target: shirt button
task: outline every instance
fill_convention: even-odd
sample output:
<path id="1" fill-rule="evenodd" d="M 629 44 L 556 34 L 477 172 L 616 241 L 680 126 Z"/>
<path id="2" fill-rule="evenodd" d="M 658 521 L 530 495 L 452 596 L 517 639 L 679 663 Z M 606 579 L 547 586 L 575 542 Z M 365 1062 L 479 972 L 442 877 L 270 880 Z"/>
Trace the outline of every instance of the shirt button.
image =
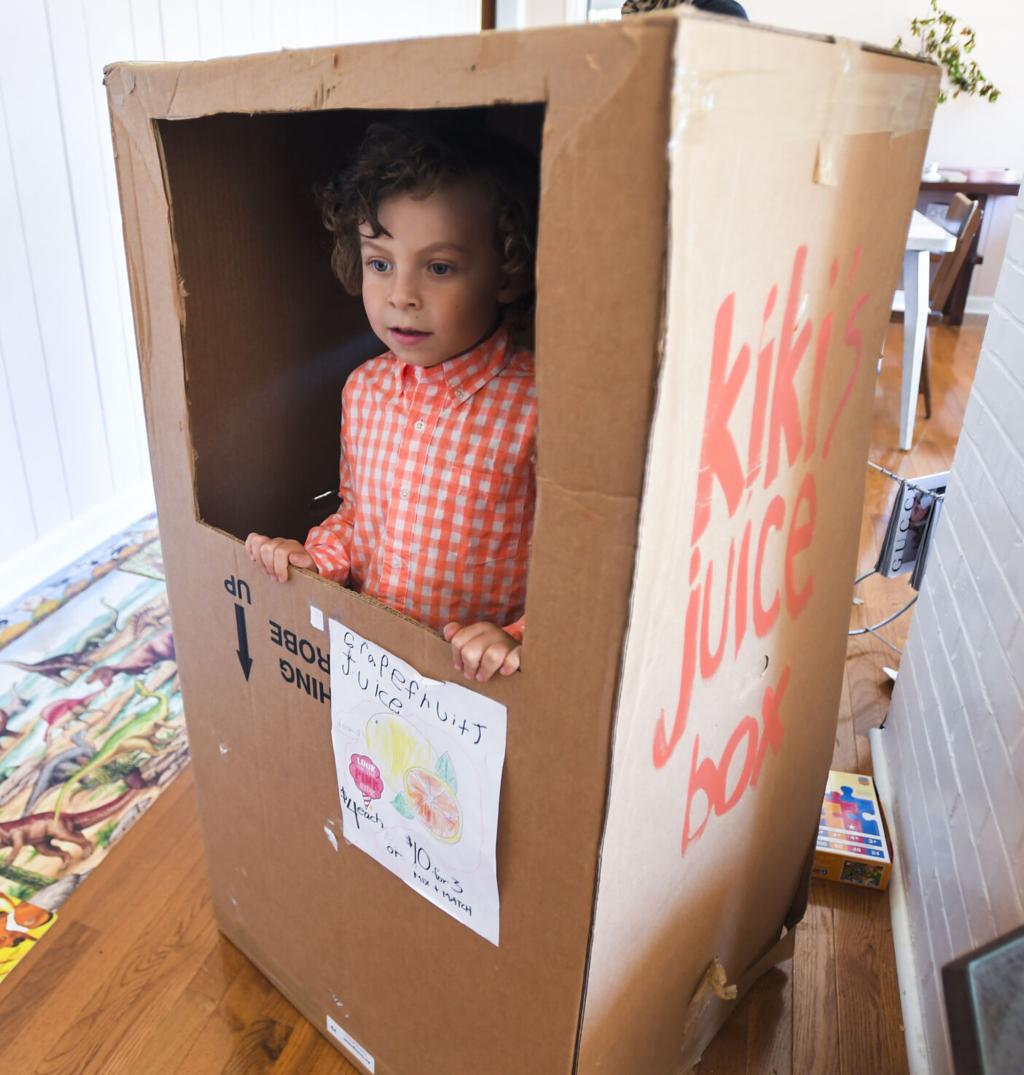
<path id="1" fill-rule="evenodd" d="M 401 499 L 406 500 L 410 496 L 410 491 L 408 486 L 404 486 L 400 488 L 399 494 Z"/>
<path id="2" fill-rule="evenodd" d="M 425 423 L 422 419 L 418 420 L 414 423 L 414 429 L 419 432 L 422 432 L 425 428 Z"/>
<path id="3" fill-rule="evenodd" d="M 397 570 L 401 568 L 402 564 L 400 558 L 396 557 L 392 559 L 392 567 Z"/>
<path id="4" fill-rule="evenodd" d="M 461 400 L 466 398 L 466 393 L 464 389 L 458 388 L 454 393 L 457 399 Z"/>

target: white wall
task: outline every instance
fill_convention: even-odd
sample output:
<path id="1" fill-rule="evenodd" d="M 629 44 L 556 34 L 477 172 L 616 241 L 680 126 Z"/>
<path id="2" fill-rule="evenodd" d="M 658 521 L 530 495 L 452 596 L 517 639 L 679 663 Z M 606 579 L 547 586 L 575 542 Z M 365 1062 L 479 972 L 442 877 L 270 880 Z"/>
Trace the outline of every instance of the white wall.
<path id="1" fill-rule="evenodd" d="M 987 76 L 1004 92 L 994 105 L 973 97 L 951 100 L 938 107 L 926 159 L 947 166 L 1007 167 L 1024 174 L 1024 9 L 1005 0 L 944 0 L 943 5 L 976 31 L 977 44 L 973 57 Z M 852 38 L 890 47 L 901 34 L 909 44 L 911 18 L 929 13 L 928 0 L 741 0 L 753 21 L 786 28 Z M 987 310 L 999 275 L 1013 210 L 1013 198 L 990 199 L 979 250 L 986 261 L 973 272 L 971 295 L 976 309 Z"/>
<path id="2" fill-rule="evenodd" d="M 894 936 L 912 1072 L 951 1074 L 940 974 L 942 964 L 1024 924 L 1024 421 L 1024 197 L 1019 202 L 955 458 L 948 493 L 905 650 L 885 730 L 871 736 L 875 765 L 896 843 L 899 873 L 892 895 Z"/>
<path id="3" fill-rule="evenodd" d="M 80 553 L 151 508 L 152 494 L 102 68 L 116 59 L 185 60 L 290 47 L 479 30 L 480 1 L 354 0 L 107 0 L 6 0 L 0 3 L 0 605 L 11 600 Z"/>
<path id="4" fill-rule="evenodd" d="M 529 28 L 585 21 L 587 0 L 496 0 L 495 23 L 498 30 Z"/>

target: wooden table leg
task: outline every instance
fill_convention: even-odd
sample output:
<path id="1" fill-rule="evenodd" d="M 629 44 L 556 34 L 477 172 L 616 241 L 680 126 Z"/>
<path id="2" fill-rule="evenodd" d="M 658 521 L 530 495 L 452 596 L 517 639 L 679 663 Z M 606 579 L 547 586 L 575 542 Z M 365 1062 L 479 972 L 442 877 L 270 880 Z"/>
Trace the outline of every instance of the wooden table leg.
<path id="1" fill-rule="evenodd" d="M 901 392 L 899 448 L 904 451 L 910 451 L 912 444 L 917 400 L 918 396 L 928 314 L 929 290 L 929 252 L 925 250 L 905 252 L 903 264 L 903 286 L 905 298 L 903 359 L 901 383 Z"/>

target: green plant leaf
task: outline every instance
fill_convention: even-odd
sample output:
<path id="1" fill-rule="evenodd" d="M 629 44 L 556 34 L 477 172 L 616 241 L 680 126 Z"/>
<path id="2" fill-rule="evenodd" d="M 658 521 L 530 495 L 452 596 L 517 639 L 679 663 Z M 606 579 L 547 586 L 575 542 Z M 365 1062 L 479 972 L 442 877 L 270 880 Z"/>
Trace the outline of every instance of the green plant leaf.
<path id="1" fill-rule="evenodd" d="M 438 760 L 435 771 L 457 794 L 458 788 L 458 783 L 455 768 L 449 754 L 446 751 Z"/>
<path id="2" fill-rule="evenodd" d="M 399 793 L 392 799 L 391 804 L 398 813 L 407 819 L 412 820 L 415 816 L 407 801 L 402 793 Z"/>
<path id="3" fill-rule="evenodd" d="M 975 49 L 976 36 L 972 27 L 961 25 L 955 15 L 939 7 L 938 0 L 930 0 L 929 7 L 932 14 L 927 17 L 915 17 L 910 22 L 911 34 L 917 38 L 916 56 L 933 60 L 943 72 L 944 77 L 938 93 L 938 101 L 940 105 L 951 97 L 956 98 L 962 93 L 971 96 L 976 95 L 993 103 L 999 95 L 999 90 L 989 82 L 977 64 L 967 56 Z M 911 51 L 914 46 L 906 47 L 901 36 L 892 47 L 897 50 Z"/>

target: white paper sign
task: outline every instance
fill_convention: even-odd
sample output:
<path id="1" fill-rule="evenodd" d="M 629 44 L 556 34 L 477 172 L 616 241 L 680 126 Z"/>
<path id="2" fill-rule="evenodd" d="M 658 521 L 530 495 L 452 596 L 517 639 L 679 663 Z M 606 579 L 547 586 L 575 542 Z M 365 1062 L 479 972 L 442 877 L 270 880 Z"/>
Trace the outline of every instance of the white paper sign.
<path id="1" fill-rule="evenodd" d="M 500 932 L 495 853 L 500 786 L 505 751 L 507 707 L 455 683 L 425 679 L 410 665 L 336 621 L 330 619 L 332 735 L 341 801 L 344 837 L 382 864 L 425 898 L 497 946 Z"/>

